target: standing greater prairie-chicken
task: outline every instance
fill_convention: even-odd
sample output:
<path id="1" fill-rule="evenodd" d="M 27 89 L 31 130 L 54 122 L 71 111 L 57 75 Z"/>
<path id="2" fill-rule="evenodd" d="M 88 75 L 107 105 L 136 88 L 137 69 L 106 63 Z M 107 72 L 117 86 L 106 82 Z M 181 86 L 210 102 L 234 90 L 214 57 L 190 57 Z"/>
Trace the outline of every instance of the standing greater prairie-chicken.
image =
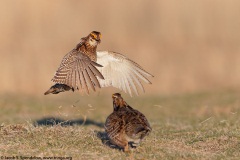
<path id="1" fill-rule="evenodd" d="M 134 109 L 127 104 L 123 99 L 119 93 L 116 93 L 112 95 L 113 101 L 113 105 L 114 111 L 107 118 L 105 124 L 105 130 L 109 138 L 111 143 L 116 145 L 124 149 L 124 151 L 129 151 L 129 144 L 136 147 L 141 141 L 144 137 L 148 135 L 151 131 L 152 130 L 145 116 L 140 112 Z"/>
<path id="2" fill-rule="evenodd" d="M 65 55 L 61 63 L 52 80 L 55 84 L 49 90 L 44 93 L 45 95 L 50 93 L 55 94 L 66 91 L 70 90 L 74 91 L 75 90 L 85 91 L 88 95 L 90 87 L 94 92 L 98 88 L 112 86 L 124 91 L 132 96 L 132 91 L 138 96 L 138 87 L 144 92 L 144 88 L 141 81 L 151 84 L 147 77 L 154 77 L 146 71 L 138 64 L 119 53 L 108 51 L 97 51 L 97 46 L 101 41 L 101 33 L 96 31 L 92 31 L 87 37 L 82 37 L 80 43 L 71 51 Z"/>

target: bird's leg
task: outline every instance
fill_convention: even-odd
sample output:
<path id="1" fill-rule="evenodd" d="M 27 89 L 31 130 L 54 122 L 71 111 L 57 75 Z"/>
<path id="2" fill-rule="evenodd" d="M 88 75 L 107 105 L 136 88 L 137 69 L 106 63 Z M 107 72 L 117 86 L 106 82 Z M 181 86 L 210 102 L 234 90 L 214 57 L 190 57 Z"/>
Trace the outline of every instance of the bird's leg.
<path id="1" fill-rule="evenodd" d="M 129 149 L 128 142 L 127 142 L 124 147 L 124 152 L 129 153 Z"/>

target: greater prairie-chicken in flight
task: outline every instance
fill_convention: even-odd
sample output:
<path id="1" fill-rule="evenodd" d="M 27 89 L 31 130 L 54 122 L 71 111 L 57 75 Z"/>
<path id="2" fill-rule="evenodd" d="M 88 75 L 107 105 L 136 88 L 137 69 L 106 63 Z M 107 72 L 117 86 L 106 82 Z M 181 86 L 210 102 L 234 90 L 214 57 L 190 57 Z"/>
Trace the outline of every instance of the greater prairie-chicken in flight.
<path id="1" fill-rule="evenodd" d="M 144 88 L 141 81 L 151 84 L 147 77 L 154 77 L 146 71 L 138 64 L 119 53 L 108 51 L 97 51 L 97 46 L 101 41 L 101 33 L 96 31 L 92 31 L 87 37 L 82 37 L 80 43 L 71 51 L 65 55 L 61 63 L 52 80 L 55 84 L 49 90 L 44 93 L 45 95 L 50 93 L 55 94 L 66 91 L 70 90 L 74 91 L 75 90 L 85 91 L 88 95 L 91 87 L 94 92 L 98 88 L 112 86 L 124 91 L 132 96 L 133 92 L 138 96 L 138 87 L 144 92 Z"/>
<path id="2" fill-rule="evenodd" d="M 151 128 L 146 118 L 142 113 L 137 110 L 134 109 L 127 104 L 123 99 L 119 93 L 116 93 L 112 95 L 113 101 L 113 113 L 110 114 L 107 118 L 105 124 L 105 130 L 111 143 L 116 145 L 124 149 L 124 151 L 128 151 L 129 149 L 129 144 L 135 147 L 140 143 L 142 139 L 150 133 L 152 129 Z"/>

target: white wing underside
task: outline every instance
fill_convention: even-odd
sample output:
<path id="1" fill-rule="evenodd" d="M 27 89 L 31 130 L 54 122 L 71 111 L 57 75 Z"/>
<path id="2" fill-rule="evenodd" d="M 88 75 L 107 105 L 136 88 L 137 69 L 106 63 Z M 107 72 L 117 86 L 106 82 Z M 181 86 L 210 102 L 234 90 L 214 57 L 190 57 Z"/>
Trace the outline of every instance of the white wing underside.
<path id="1" fill-rule="evenodd" d="M 133 92 L 137 95 L 139 94 L 138 90 L 141 89 L 144 93 L 144 88 L 141 81 L 143 81 L 149 84 L 151 84 L 151 82 L 146 78 L 149 77 L 153 77 L 150 73 L 146 72 L 142 67 L 133 61 L 129 59 L 123 55 L 119 53 L 107 51 L 97 51 L 97 63 L 103 66 L 104 67 L 97 67 L 97 69 L 101 72 L 104 77 L 104 79 L 102 79 L 98 78 L 101 87 L 107 87 L 112 86 L 124 91 L 124 92 L 129 93 L 132 97 L 133 93 Z"/>

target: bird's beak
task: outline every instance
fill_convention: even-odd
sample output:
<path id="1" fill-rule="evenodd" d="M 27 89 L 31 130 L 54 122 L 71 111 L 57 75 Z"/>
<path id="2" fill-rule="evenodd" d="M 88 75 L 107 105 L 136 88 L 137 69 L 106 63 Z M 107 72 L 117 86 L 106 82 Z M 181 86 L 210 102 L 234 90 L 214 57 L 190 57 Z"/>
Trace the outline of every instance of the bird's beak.
<path id="1" fill-rule="evenodd" d="M 98 43 L 101 43 L 101 39 L 102 37 L 101 33 L 99 33 L 98 37 L 98 41 L 97 39 Z"/>
<path id="2" fill-rule="evenodd" d="M 99 39 L 96 41 L 100 44 L 101 43 L 101 39 Z"/>

